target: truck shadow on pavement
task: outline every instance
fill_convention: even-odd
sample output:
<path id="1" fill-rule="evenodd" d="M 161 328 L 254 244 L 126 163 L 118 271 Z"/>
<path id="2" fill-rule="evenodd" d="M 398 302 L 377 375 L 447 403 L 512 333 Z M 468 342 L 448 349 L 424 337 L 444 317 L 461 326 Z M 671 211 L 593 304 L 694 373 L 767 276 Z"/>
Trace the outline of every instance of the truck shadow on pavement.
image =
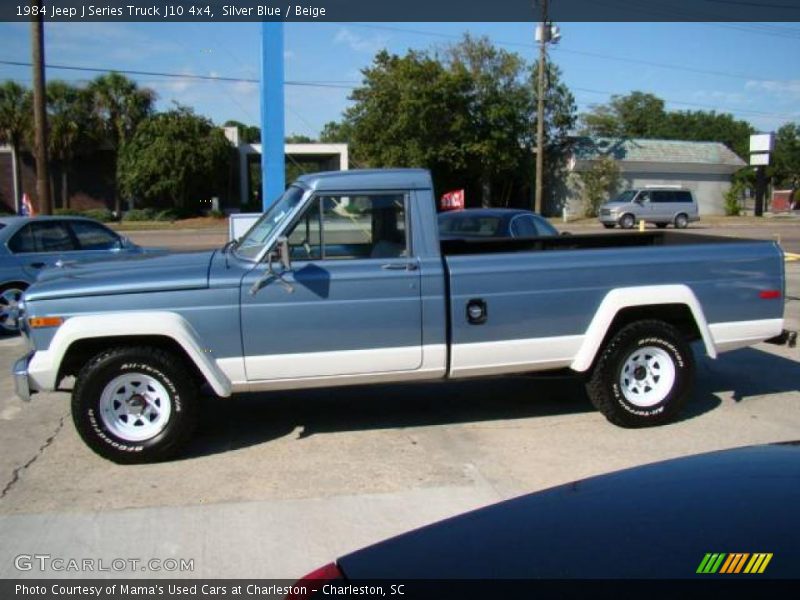
<path id="1" fill-rule="evenodd" d="M 592 412 L 593 408 L 587 398 L 581 381 L 576 378 L 564 377 L 544 379 L 518 376 L 498 378 L 442 382 L 365 386 L 244 394 L 229 399 L 207 398 L 199 430 L 185 457 L 193 457 L 220 453 L 270 441 L 290 434 L 299 428 L 298 439 L 324 433 L 360 430 L 385 429 L 517 419 Z"/>
<path id="2" fill-rule="evenodd" d="M 184 456 L 188 458 L 217 454 L 263 443 L 292 434 L 300 440 L 315 435 L 335 432 L 385 429 L 533 418 L 595 412 L 585 393 L 582 380 L 576 377 L 525 377 L 516 376 L 443 382 L 349 387 L 246 394 L 227 399 L 207 398 L 198 434 Z M 800 362 L 757 349 L 748 348 L 724 354 L 715 361 L 697 354 L 697 381 L 694 394 L 681 416 L 680 422 L 691 420 L 721 406 L 719 395 L 731 392 L 736 403 L 757 396 L 798 391 L 800 387 Z"/>

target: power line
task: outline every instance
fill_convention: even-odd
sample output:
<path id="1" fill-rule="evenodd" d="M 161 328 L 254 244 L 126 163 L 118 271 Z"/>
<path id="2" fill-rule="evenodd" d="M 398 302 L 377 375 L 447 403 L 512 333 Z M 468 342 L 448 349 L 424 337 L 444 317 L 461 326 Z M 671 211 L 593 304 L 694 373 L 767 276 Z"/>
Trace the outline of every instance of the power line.
<path id="1" fill-rule="evenodd" d="M 114 72 L 136 76 L 165 77 L 181 79 L 233 83 L 260 83 L 260 79 L 231 77 L 212 75 L 206 75 L 133 70 L 127 69 L 119 69 L 51 64 L 47 64 L 46 69 L 91 72 L 103 73 Z M 346 85 L 338 83 L 325 81 L 296 81 L 286 80 L 283 84 L 291 86 L 299 86 L 346 89 L 353 89 L 356 85 Z M 31 62 L 0 60 L 0 64 L 14 66 L 27 67 L 31 66 Z"/>

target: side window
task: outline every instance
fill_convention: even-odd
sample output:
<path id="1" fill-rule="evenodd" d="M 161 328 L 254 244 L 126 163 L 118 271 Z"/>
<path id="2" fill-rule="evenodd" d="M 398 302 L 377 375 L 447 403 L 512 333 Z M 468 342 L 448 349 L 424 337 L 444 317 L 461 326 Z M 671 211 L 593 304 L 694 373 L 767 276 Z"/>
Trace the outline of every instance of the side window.
<path id="1" fill-rule="evenodd" d="M 61 223 L 54 221 L 43 221 L 29 224 L 12 238 L 9 244 L 10 249 L 15 253 L 71 251 L 77 249 L 67 228 Z"/>
<path id="2" fill-rule="evenodd" d="M 315 198 L 305 211 L 298 222 L 297 222 L 288 238 L 291 256 L 292 260 L 307 260 L 318 259 L 322 257 L 321 246 L 320 212 L 319 209 L 320 202 L 318 198 Z"/>
<path id="3" fill-rule="evenodd" d="M 68 224 L 77 238 L 81 249 L 86 250 L 107 250 L 120 247 L 120 241 L 118 237 L 110 231 L 103 227 L 94 223 L 83 221 L 73 221 Z"/>
<path id="4" fill-rule="evenodd" d="M 672 201 L 672 193 L 664 191 L 656 191 L 651 193 L 651 201 L 655 203 L 668 203 Z"/>
<path id="5" fill-rule="evenodd" d="M 636 200 L 641 203 L 645 203 L 646 202 L 651 201 L 651 194 L 652 193 L 644 191 L 646 192 L 642 192 L 637 196 Z"/>
<path id="6" fill-rule="evenodd" d="M 289 236 L 292 257 L 298 260 L 319 258 L 326 259 L 388 258 L 406 256 L 408 252 L 405 222 L 405 198 L 403 194 L 376 194 L 372 195 L 329 195 L 316 198 L 293 228 Z"/>
<path id="7" fill-rule="evenodd" d="M 675 194 L 678 198 L 677 202 L 686 203 L 692 203 L 692 197 L 690 191 L 680 191 Z"/>
<path id="8" fill-rule="evenodd" d="M 532 218 L 528 216 L 518 216 L 513 218 L 511 224 L 511 233 L 513 237 L 521 238 L 532 237 L 536 237 L 540 235 Z"/>
<path id="9" fill-rule="evenodd" d="M 66 227 L 62 223 L 55 221 L 44 221 L 31 224 L 36 248 L 38 252 L 50 252 L 71 251 L 76 249 L 73 241 Z"/>
<path id="10" fill-rule="evenodd" d="M 11 238 L 8 245 L 10 250 L 15 254 L 36 252 L 36 250 L 31 225 L 26 225 Z"/>

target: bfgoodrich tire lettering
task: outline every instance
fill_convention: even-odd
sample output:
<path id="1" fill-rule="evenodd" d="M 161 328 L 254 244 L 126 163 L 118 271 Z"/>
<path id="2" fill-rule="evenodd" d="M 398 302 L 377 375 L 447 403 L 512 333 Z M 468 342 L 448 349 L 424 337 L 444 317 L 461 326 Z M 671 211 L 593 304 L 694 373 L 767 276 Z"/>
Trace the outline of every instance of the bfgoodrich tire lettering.
<path id="1" fill-rule="evenodd" d="M 610 422 L 623 427 L 643 427 L 663 424 L 672 421 L 680 412 L 691 394 L 694 381 L 694 358 L 689 345 L 678 330 L 667 323 L 656 320 L 643 320 L 628 325 L 617 332 L 603 350 L 587 384 L 587 392 L 592 403 Z"/>
<path id="2" fill-rule="evenodd" d="M 198 416 L 197 387 L 182 360 L 157 348 L 143 347 L 121 347 L 108 350 L 92 358 L 79 373 L 72 395 L 72 415 L 77 431 L 86 444 L 100 456 L 121 464 L 154 462 L 171 457 L 184 445 L 196 427 Z M 136 386 L 138 379 L 152 382 L 152 387 L 159 389 L 158 402 L 164 416 L 163 422 L 152 428 L 152 436 L 127 435 L 123 427 L 114 427 L 109 415 L 109 384 L 132 380 Z M 149 408 L 150 400 L 144 403 Z"/>

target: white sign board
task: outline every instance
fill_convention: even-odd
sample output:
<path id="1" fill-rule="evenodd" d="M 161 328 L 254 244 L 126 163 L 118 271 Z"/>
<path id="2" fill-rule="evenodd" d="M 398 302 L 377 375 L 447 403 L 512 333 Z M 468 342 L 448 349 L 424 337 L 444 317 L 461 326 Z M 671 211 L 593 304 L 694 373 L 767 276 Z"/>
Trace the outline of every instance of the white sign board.
<path id="1" fill-rule="evenodd" d="M 765 152 L 761 153 L 750 154 L 750 166 L 765 166 L 769 165 L 769 160 L 770 156 L 769 153 Z"/>
<path id="2" fill-rule="evenodd" d="M 247 232 L 261 215 L 261 213 L 235 213 L 230 215 L 229 220 L 229 240 L 238 239 Z"/>
<path id="3" fill-rule="evenodd" d="M 774 133 L 766 133 L 764 134 L 755 134 L 750 136 L 750 153 L 771 152 L 774 148 Z"/>

